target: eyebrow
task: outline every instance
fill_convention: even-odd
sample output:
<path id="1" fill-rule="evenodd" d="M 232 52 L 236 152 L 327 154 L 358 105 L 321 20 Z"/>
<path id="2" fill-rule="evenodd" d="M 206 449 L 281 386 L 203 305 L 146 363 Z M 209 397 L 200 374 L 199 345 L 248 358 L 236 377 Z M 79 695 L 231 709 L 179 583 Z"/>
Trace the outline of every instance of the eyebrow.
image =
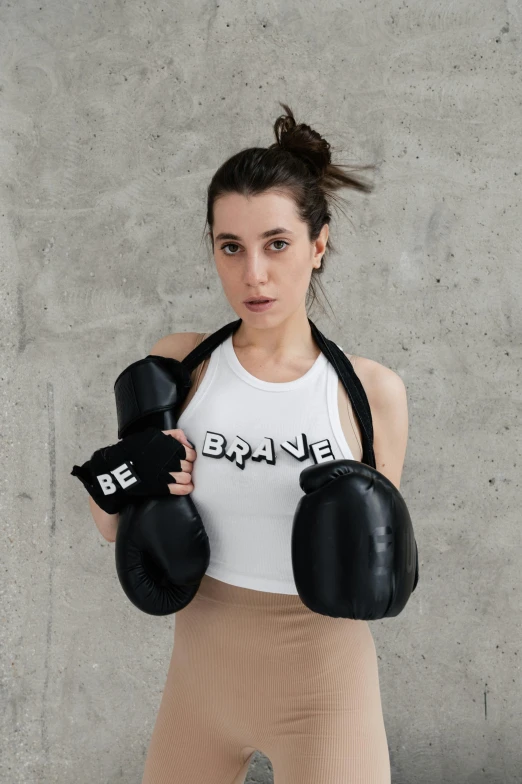
<path id="1" fill-rule="evenodd" d="M 264 232 L 258 237 L 261 239 L 269 237 L 274 235 L 283 233 L 286 234 L 293 234 L 292 231 L 283 227 L 277 227 Z M 217 241 L 225 239 L 237 240 L 241 240 L 240 236 L 232 233 L 221 233 L 216 236 L 215 240 Z"/>

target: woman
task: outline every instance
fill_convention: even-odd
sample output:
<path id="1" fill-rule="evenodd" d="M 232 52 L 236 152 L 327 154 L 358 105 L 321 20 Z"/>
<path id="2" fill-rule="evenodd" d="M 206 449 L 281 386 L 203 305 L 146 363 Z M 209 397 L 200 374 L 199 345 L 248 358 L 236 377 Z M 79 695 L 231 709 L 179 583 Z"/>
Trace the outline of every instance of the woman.
<path id="1" fill-rule="evenodd" d="M 175 616 L 175 641 L 165 688 L 148 750 L 142 784 L 242 784 L 256 749 L 270 758 L 276 784 L 389 784 L 390 763 L 380 695 L 377 655 L 368 622 L 313 614 L 299 599 L 292 574 L 290 543 L 293 514 L 301 494 L 298 474 L 320 454 L 323 459 L 362 459 L 361 433 L 349 399 L 335 371 L 312 339 L 305 303 L 314 276 L 320 273 L 330 245 L 327 193 L 344 186 L 370 191 L 369 187 L 331 163 L 330 145 L 306 125 L 297 125 L 289 107 L 283 104 L 286 114 L 275 122 L 276 143 L 267 148 L 243 149 L 219 168 L 209 186 L 207 219 L 216 267 L 226 298 L 243 323 L 193 374 L 193 385 L 182 407 L 177 430 L 165 431 L 185 443 L 187 455 L 169 490 L 176 495 L 191 492 L 210 539 L 211 561 L 195 599 Z M 396 372 L 372 360 L 347 354 L 364 386 L 372 411 L 376 465 L 398 488 L 406 451 L 408 420 L 405 386 Z M 183 359 L 204 336 L 193 333 L 179 333 L 160 339 L 149 353 Z M 271 299 L 271 304 L 256 307 L 246 304 L 248 299 Z"/>

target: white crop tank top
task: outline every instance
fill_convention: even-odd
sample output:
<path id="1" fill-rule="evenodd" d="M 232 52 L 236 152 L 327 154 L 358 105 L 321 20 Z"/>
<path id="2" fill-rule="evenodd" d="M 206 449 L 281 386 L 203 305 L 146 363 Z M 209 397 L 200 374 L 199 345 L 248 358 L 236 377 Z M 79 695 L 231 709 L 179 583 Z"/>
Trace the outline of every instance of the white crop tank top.
<path id="1" fill-rule="evenodd" d="M 337 402 L 338 378 L 336 371 L 322 352 L 308 371 L 298 379 L 287 382 L 267 382 L 252 375 L 239 363 L 230 334 L 212 353 L 202 382 L 177 423 L 195 447 L 197 453 L 192 472 L 194 488 L 191 495 L 201 517 L 209 539 L 211 556 L 206 575 L 230 584 L 261 591 L 297 595 L 291 560 L 291 534 L 294 514 L 299 500 L 304 494 L 299 485 L 299 474 L 308 465 L 341 458 L 354 459 L 341 427 Z"/>

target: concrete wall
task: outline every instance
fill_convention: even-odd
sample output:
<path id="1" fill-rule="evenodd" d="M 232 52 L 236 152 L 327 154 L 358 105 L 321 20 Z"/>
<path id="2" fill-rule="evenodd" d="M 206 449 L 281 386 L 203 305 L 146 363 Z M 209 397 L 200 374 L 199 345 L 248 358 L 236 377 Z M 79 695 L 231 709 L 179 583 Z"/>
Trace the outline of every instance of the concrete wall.
<path id="1" fill-rule="evenodd" d="M 148 353 L 156 339 L 173 331 L 211 331 L 236 317 L 224 297 L 208 248 L 202 242 L 206 187 L 216 167 L 241 147 L 272 144 L 272 125 L 284 102 L 332 143 L 336 162 L 382 161 L 372 197 L 350 194 L 349 220 L 339 213 L 330 230 L 340 254 L 331 257 L 323 282 L 337 319 L 312 311 L 318 327 L 348 351 L 370 357 L 398 371 L 408 388 L 410 436 L 401 489 L 410 509 L 420 552 L 421 583 L 400 617 L 371 623 L 380 663 L 380 680 L 394 784 L 509 784 L 522 781 L 521 606 L 521 190 L 521 5 L 514 2 L 294 2 L 28 2 L 0 5 L 0 295 L 2 299 L 1 554 L 0 779 L 7 784 L 139 783 L 172 649 L 174 618 L 144 616 L 126 600 L 115 573 L 114 546 L 102 540 L 90 517 L 86 492 L 68 472 L 97 448 L 117 440 L 112 382 L 126 365 Z M 257 754 L 246 781 L 272 782 L 269 759 Z"/>

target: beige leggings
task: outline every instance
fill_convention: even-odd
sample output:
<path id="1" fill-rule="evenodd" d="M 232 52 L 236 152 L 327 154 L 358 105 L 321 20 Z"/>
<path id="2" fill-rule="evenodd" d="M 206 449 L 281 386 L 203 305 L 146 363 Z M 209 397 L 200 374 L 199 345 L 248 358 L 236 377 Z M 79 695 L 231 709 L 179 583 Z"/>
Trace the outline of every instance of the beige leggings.
<path id="1" fill-rule="evenodd" d="M 390 784 L 390 763 L 380 695 L 377 654 L 368 622 L 323 616 L 309 610 L 296 595 L 270 593 L 237 587 L 205 575 L 193 602 L 175 615 L 174 646 L 165 687 L 148 750 L 142 784 L 244 784 L 251 758 L 257 749 L 269 758 L 272 765 L 275 784 Z"/>

